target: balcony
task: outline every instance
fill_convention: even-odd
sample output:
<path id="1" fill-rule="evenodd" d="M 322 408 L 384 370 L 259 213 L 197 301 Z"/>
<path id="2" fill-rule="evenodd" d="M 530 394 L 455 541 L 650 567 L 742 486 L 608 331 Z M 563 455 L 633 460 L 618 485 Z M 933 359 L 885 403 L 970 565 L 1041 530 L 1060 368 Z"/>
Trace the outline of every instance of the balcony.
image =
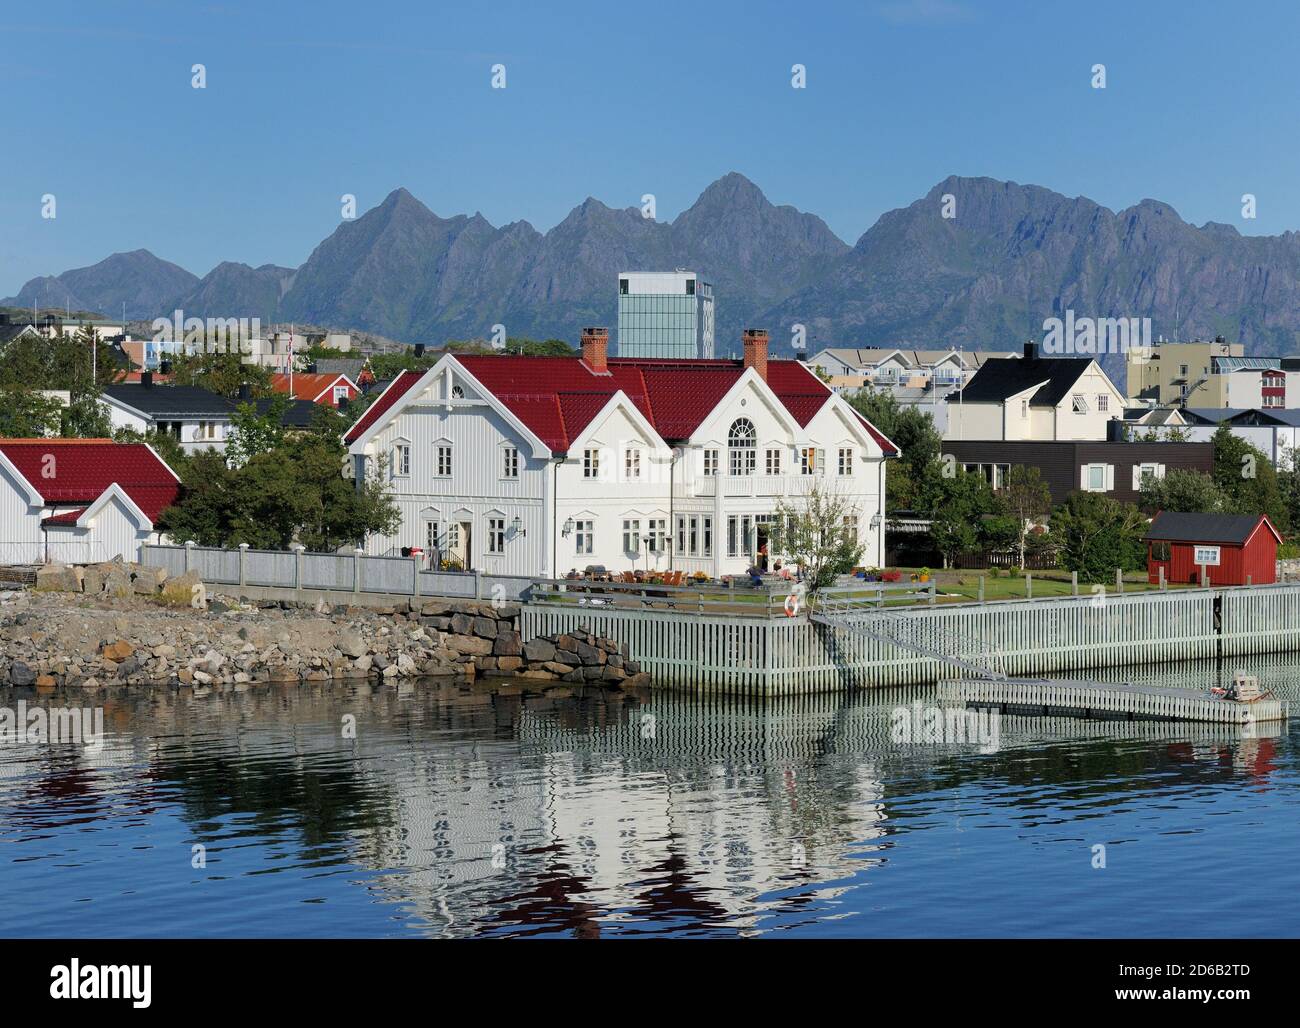
<path id="1" fill-rule="evenodd" d="M 740 476 L 723 475 L 713 476 L 697 476 L 692 482 L 677 486 L 676 495 L 682 496 L 711 497 L 718 495 L 719 487 L 724 497 L 753 497 L 790 495 L 798 492 L 799 476 L 769 475 L 756 474 Z"/>

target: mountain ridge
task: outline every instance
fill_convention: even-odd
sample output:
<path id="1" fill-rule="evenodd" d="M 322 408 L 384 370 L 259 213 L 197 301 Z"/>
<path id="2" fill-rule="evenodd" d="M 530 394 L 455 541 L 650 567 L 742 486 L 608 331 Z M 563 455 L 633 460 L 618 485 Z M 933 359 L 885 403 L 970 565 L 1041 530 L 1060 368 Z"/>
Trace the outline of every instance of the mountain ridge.
<path id="1" fill-rule="evenodd" d="M 201 278 L 142 249 L 115 254 L 96 265 L 32 279 L 6 304 L 78 307 L 142 320 L 184 309 L 187 316 L 252 317 L 360 330 L 417 343 L 488 336 L 499 323 L 513 336 L 574 338 L 583 324 L 616 324 L 618 271 L 691 268 L 715 286 L 718 354 L 737 351 L 741 327 L 768 327 L 778 352 L 790 352 L 796 325 L 804 326 L 809 351 L 832 345 L 1015 348 L 1026 338 L 1041 338 L 1042 321 L 1072 308 L 1079 317 L 1151 317 L 1155 334 L 1173 338 L 1228 336 L 1265 355 L 1300 350 L 1300 233 L 1249 237 L 1225 223 L 1189 224 L 1168 204 L 1151 197 L 1118 211 L 1036 185 L 983 177 L 948 176 L 911 204 L 885 213 L 850 246 L 816 215 L 769 202 L 760 188 L 738 171 L 718 178 L 670 222 L 644 218 L 637 207 L 613 208 L 589 196 L 546 233 L 520 219 L 496 228 L 479 212 L 441 217 L 404 187 L 396 187 L 376 206 L 332 231 L 297 269 L 225 261 Z M 956 217 L 944 217 L 945 196 L 954 197 Z"/>

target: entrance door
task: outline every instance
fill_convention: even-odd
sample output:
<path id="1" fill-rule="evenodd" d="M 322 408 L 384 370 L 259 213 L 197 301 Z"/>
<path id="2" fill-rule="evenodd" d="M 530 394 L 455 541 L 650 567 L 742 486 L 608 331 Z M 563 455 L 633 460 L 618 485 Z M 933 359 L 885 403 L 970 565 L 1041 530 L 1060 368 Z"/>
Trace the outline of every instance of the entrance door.
<path id="1" fill-rule="evenodd" d="M 465 521 L 453 523 L 449 528 L 450 532 L 448 548 L 455 561 L 463 569 L 468 570 L 470 566 L 470 559 L 472 551 L 472 523 Z"/>
<path id="2" fill-rule="evenodd" d="M 756 525 L 756 562 L 761 571 L 765 572 L 769 569 L 770 563 L 769 532 L 769 523 L 764 519 L 760 519 Z"/>

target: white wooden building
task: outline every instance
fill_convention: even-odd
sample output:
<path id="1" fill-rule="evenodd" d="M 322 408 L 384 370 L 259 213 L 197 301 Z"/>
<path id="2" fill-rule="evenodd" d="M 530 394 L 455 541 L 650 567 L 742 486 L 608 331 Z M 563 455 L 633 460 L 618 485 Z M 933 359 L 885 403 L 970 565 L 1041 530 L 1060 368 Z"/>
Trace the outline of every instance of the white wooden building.
<path id="1" fill-rule="evenodd" d="M 855 510 L 849 525 L 865 543 L 864 564 L 883 564 L 885 463 L 898 449 L 800 362 L 768 359 L 766 332 L 746 332 L 744 360 L 688 360 L 608 357 L 605 329 L 585 330 L 581 358 L 448 354 L 424 374 L 407 372 L 395 379 L 347 435 L 356 478 L 381 472 L 403 512 L 398 533 L 366 540 L 371 554 L 418 546 L 426 555 L 490 573 L 557 577 L 596 564 L 616 572 L 634 569 L 701 571 L 713 576 L 741 573 L 754 562 L 781 499 L 796 505 L 814 482 L 846 495 Z"/>

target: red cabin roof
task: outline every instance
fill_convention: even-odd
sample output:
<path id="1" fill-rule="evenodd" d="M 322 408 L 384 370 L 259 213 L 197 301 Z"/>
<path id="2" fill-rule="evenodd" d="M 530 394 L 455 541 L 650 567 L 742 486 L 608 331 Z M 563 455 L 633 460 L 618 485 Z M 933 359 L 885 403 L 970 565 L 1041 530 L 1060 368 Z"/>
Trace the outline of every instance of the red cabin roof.
<path id="1" fill-rule="evenodd" d="M 108 439 L 0 439 L 0 450 L 47 506 L 77 504 L 83 509 L 58 515 L 61 519 L 80 514 L 113 484 L 117 484 L 151 521 L 155 521 L 164 509 L 176 501 L 180 492 L 179 479 L 147 444 L 120 444 Z"/>

